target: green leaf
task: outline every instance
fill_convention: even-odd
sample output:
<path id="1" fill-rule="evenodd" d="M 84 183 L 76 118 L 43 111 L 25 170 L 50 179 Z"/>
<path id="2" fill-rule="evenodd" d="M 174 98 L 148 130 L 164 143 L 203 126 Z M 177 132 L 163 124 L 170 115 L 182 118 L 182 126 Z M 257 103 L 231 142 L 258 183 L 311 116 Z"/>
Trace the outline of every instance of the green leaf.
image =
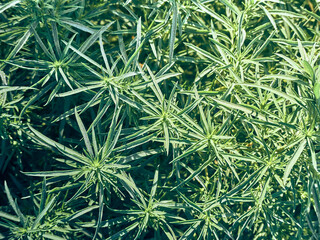
<path id="1" fill-rule="evenodd" d="M 7 10 L 8 9 L 12 7 L 13 7 L 21 2 L 21 0 L 15 0 L 8 2 L 0 6 L 0 14 Z"/>
<path id="2" fill-rule="evenodd" d="M 123 237 L 129 233 L 130 232 L 137 228 L 139 224 L 139 222 L 136 222 L 132 224 L 120 231 L 107 238 L 106 240 L 118 240 L 118 239 Z"/>
<path id="3" fill-rule="evenodd" d="M 46 177 L 44 177 L 42 184 L 41 198 L 39 210 L 38 214 L 40 214 L 43 210 L 45 207 L 45 205 L 47 197 L 46 181 Z"/>
<path id="4" fill-rule="evenodd" d="M 44 233 L 43 236 L 44 237 L 48 239 L 55 240 L 64 240 L 66 239 L 61 237 L 48 233 Z"/>
<path id="5" fill-rule="evenodd" d="M 21 50 L 28 40 L 31 35 L 32 29 L 33 27 L 34 29 L 37 25 L 37 23 L 33 23 L 30 27 L 19 40 L 12 51 L 10 53 L 7 57 L 6 60 L 9 60 L 16 56 L 17 53 Z"/>
<path id="6" fill-rule="evenodd" d="M 294 165 L 295 165 L 297 161 L 301 155 L 304 149 L 305 149 L 306 143 L 307 142 L 306 139 L 303 139 L 300 143 L 294 154 L 292 158 L 287 165 L 285 169 L 283 179 L 283 183 L 286 184 L 288 178 Z"/>
<path id="7" fill-rule="evenodd" d="M 297 97 L 295 96 L 289 95 L 281 91 L 274 88 L 272 88 L 268 86 L 261 85 L 255 84 L 249 84 L 243 83 L 245 84 L 240 84 L 238 85 L 244 86 L 260 88 L 271 92 L 276 94 L 280 96 L 293 102 L 297 103 L 303 107 L 304 107 L 304 105 L 302 101 Z"/>
<path id="8" fill-rule="evenodd" d="M 66 156 L 71 158 L 72 159 L 85 165 L 89 165 L 89 162 L 87 158 L 77 152 L 58 143 L 52 140 L 41 133 L 29 125 L 29 128 L 35 135 L 36 136 L 30 135 L 29 136 L 38 141 L 39 141 L 39 143 L 45 146 L 54 147 L 52 148 L 56 149 L 61 152 Z"/>
<path id="9" fill-rule="evenodd" d="M 175 1 L 176 0 L 172 0 L 172 7 L 171 7 L 173 12 L 172 19 L 171 29 L 169 43 L 169 62 L 171 63 L 173 58 L 174 52 L 174 44 L 176 37 L 177 26 L 178 12 L 178 7 Z"/>
<path id="10" fill-rule="evenodd" d="M 301 61 L 305 71 L 310 77 L 313 81 L 314 77 L 314 74 L 315 76 L 313 68 L 311 66 L 307 61 L 303 60 Z"/>
<path id="11" fill-rule="evenodd" d="M 74 111 L 76 118 L 76 120 L 80 129 L 82 135 L 84 139 L 87 151 L 88 151 L 92 158 L 94 155 L 93 150 L 88 136 L 87 132 L 79 115 L 76 109 L 76 107 Z"/>
<path id="12" fill-rule="evenodd" d="M 54 177 L 67 176 L 71 176 L 79 174 L 82 171 L 80 170 L 56 170 L 54 171 L 50 171 L 32 172 L 21 172 L 24 174 L 28 176 L 41 177 Z"/>
<path id="13" fill-rule="evenodd" d="M 19 218 L 20 221 L 23 226 L 24 226 L 26 221 L 25 217 L 21 212 L 19 207 L 16 201 L 14 201 L 9 189 L 7 185 L 6 181 L 4 182 L 5 192 L 9 201 L 9 203 L 12 208 L 16 214 Z"/>
<path id="14" fill-rule="evenodd" d="M 13 215 L 0 211 L 0 217 L 3 218 L 13 221 L 18 222 L 20 222 L 20 219 L 17 217 Z"/>
<path id="15" fill-rule="evenodd" d="M 153 182 L 150 194 L 149 205 L 148 207 L 151 207 L 153 203 L 153 200 L 155 196 L 158 184 L 159 176 L 159 165 L 156 169 L 154 176 Z"/>
<path id="16" fill-rule="evenodd" d="M 94 33 L 82 44 L 77 53 L 80 55 L 79 53 L 83 54 L 94 44 L 101 34 L 105 32 L 114 22 L 110 22 L 104 26 L 99 30 Z M 80 56 L 74 56 L 68 61 L 77 61 Z M 73 49 L 74 51 L 74 48 Z"/>
<path id="17" fill-rule="evenodd" d="M 95 32 L 96 31 L 78 22 L 70 20 L 60 20 L 60 23 L 63 23 L 69 25 L 78 29 L 82 31 L 90 33 L 90 34 L 94 34 Z"/>
<path id="18" fill-rule="evenodd" d="M 52 206 L 55 201 L 56 197 L 53 197 L 45 207 L 38 215 L 34 222 L 33 221 L 32 229 L 36 229 L 34 228 L 40 223 L 41 219 L 45 216 L 48 211 Z"/>

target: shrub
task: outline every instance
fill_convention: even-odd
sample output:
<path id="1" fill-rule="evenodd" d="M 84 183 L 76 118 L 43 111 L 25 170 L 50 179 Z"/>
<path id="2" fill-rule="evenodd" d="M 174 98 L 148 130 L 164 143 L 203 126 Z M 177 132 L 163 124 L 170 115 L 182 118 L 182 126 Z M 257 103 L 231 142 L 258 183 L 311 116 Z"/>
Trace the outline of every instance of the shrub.
<path id="1" fill-rule="evenodd" d="M 0 171 L 3 177 L 0 196 L 0 238 L 5 239 L 215 239 L 320 239 L 320 203 L 319 168 L 320 132 L 320 70 L 319 66 L 320 18 L 319 2 L 311 0 L 217 1 L 187 0 L 152 1 L 28 0 L 2 1 L 0 7 L 0 75 L 1 79 L 0 92 Z"/>

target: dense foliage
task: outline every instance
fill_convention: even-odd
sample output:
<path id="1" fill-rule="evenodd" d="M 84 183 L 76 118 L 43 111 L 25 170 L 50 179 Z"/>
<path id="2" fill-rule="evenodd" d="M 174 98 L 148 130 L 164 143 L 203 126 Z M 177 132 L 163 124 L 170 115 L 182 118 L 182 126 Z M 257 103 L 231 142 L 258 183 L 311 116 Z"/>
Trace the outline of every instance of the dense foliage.
<path id="1" fill-rule="evenodd" d="M 320 2 L 313 0 L 126 0 L 0 0 L 0 172 L 1 176 L 0 207 L 0 239 L 109 239 L 320 239 L 320 57 Z"/>

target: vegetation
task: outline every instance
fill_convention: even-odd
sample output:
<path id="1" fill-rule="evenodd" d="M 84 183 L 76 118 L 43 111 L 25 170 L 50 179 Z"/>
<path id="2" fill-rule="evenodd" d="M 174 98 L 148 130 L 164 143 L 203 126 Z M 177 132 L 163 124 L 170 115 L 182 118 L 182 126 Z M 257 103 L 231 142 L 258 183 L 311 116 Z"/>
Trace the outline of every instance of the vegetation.
<path id="1" fill-rule="evenodd" d="M 320 2 L 313 0 L 126 0 L 0 0 L 0 172 L 1 176 L 0 207 L 0 239 L 53 239 L 171 239 L 208 239 L 320 239 L 320 15 Z"/>

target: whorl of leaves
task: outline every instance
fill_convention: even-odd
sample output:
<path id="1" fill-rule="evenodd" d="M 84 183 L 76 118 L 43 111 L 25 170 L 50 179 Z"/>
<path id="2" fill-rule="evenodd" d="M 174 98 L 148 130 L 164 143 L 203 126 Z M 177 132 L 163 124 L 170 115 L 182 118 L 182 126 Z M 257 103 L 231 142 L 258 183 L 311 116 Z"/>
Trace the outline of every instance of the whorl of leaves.
<path id="1" fill-rule="evenodd" d="M 68 239 L 200 239 L 320 239 L 320 66 L 320 2 L 313 0 L 126 0 L 0 0 L 0 174 L 1 178 L 0 209 L 0 239 L 18 240 L 51 239 L 55 240 Z"/>

